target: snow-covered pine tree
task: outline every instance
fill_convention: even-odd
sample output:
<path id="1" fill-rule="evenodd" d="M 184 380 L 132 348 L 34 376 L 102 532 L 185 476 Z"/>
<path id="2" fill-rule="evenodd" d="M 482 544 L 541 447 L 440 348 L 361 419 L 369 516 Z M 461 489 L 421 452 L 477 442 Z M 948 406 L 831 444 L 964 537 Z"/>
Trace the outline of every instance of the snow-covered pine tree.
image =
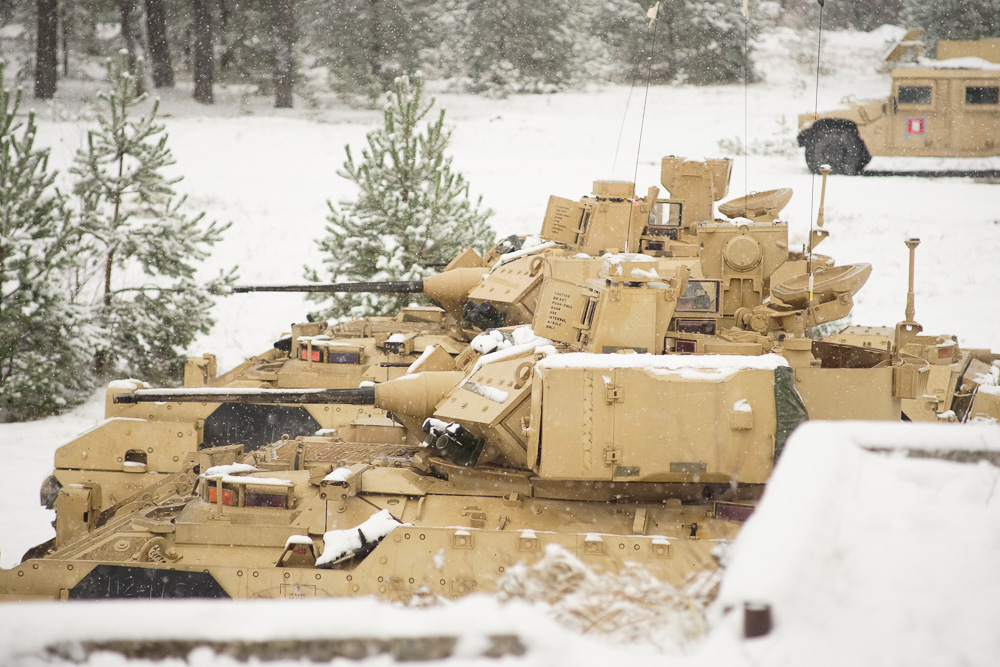
<path id="1" fill-rule="evenodd" d="M 433 266 L 447 263 L 467 245 L 483 251 L 495 237 L 487 222 L 492 210 L 480 210 L 481 198 L 471 203 L 466 179 L 451 170 L 452 159 L 445 154 L 452 131 L 444 126 L 444 109 L 420 131 L 419 126 L 435 102 L 423 102 L 423 81 L 399 76 L 384 108 L 384 127 L 370 133 L 358 163 L 347 145 L 347 159 L 338 174 L 354 182 L 360 190 L 357 201 L 340 202 L 340 209 L 329 203 L 327 235 L 318 242 L 324 256 L 323 263 L 330 281 L 415 280 L 432 273 Z M 393 314 L 414 299 L 411 295 L 344 294 L 340 295 L 315 295 L 314 300 L 325 305 L 315 316 L 325 319 L 340 319 L 350 316 Z M 306 269 L 307 280 L 320 281 L 316 270 Z"/>
<path id="2" fill-rule="evenodd" d="M 660 29 L 668 32 L 668 42 L 676 48 L 663 50 L 653 58 L 661 57 L 674 58 L 681 81 L 695 85 L 716 85 L 742 82 L 745 75 L 750 82 L 757 80 L 752 59 L 755 41 L 761 29 L 756 0 L 750 1 L 748 15 L 743 16 L 741 3 L 730 0 L 684 0 L 679 3 L 661 3 L 660 8 Z"/>
<path id="3" fill-rule="evenodd" d="M 74 192 L 79 198 L 78 223 L 88 250 L 82 255 L 86 264 L 77 298 L 90 302 L 103 339 L 94 356 L 94 369 L 99 377 L 130 375 L 161 384 L 179 381 L 184 363 L 183 351 L 199 333 L 207 333 L 213 322 L 208 314 L 215 296 L 222 294 L 234 279 L 233 271 L 203 284 L 195 279 L 196 267 L 230 225 L 202 224 L 203 213 L 189 215 L 184 212 L 185 197 L 178 197 L 172 188 L 181 178 L 169 178 L 161 171 L 174 163 L 163 127 L 157 120 L 158 102 L 145 114 L 138 108 L 147 96 L 135 96 L 135 80 L 129 72 L 126 51 L 106 65 L 111 90 L 99 94 L 98 129 L 88 133 L 87 147 L 77 152 L 71 172 L 76 176 Z"/>
<path id="4" fill-rule="evenodd" d="M 340 94 L 364 96 L 373 103 L 393 87 L 394 79 L 404 72 L 413 71 L 419 68 L 422 48 L 436 45 L 435 37 L 439 32 L 440 12 L 431 8 L 436 0 L 343 0 L 332 3 L 327 0 L 304 0 L 300 12 L 305 41 L 311 53 L 317 55 L 316 64 L 327 69 L 330 86 Z"/>
<path id="5" fill-rule="evenodd" d="M 939 39 L 962 40 L 973 40 L 981 38 L 996 37 L 1000 32 L 1000 0 L 905 0 L 903 15 L 909 27 L 923 27 L 925 31 L 922 39 L 929 47 L 926 55 L 933 57 L 936 55 L 936 44 Z"/>
<path id="6" fill-rule="evenodd" d="M 226 3 L 218 3 L 219 19 L 214 31 L 220 46 L 216 64 L 218 81 L 252 86 L 258 94 L 269 95 L 273 89 L 273 74 L 275 54 L 273 35 L 275 30 L 274 3 L 269 0 L 251 0 L 239 3 L 238 9 Z M 208 6 L 212 7 L 217 4 L 209 1 Z M 215 10 L 209 9 L 209 14 Z"/>
<path id="7" fill-rule="evenodd" d="M 586 0 L 601 3 L 599 10 L 590 14 L 589 29 L 603 43 L 612 68 L 610 76 L 624 81 L 662 83 L 682 82 L 697 85 L 713 85 L 742 82 L 745 74 L 750 82 L 758 79 L 752 61 L 755 41 L 760 32 L 761 24 L 756 0 L 750 2 L 747 17 L 742 16 L 742 3 L 730 0 L 677 0 L 659 3 L 656 23 L 650 26 L 646 13 L 656 0 Z"/>
<path id="8" fill-rule="evenodd" d="M 883 25 L 901 25 L 901 22 L 905 0 L 882 0 L 878 2 L 832 2 L 824 4 L 824 29 L 847 29 L 869 32 Z M 817 3 L 801 3 L 795 9 L 797 13 L 801 12 L 807 20 L 806 25 L 814 28 L 818 15 L 819 7 Z M 933 0 L 936 4 L 940 0 Z"/>
<path id="9" fill-rule="evenodd" d="M 648 75 L 650 83 L 670 83 L 675 80 L 679 66 L 672 54 L 676 48 L 671 31 L 661 23 L 654 32 L 647 16 L 647 3 L 636 0 L 601 0 L 590 20 L 590 31 L 604 44 L 611 67 L 609 77 L 627 82 L 645 82 Z M 668 11 L 661 4 L 660 15 Z M 656 46 L 650 44 L 655 34 Z"/>
<path id="10" fill-rule="evenodd" d="M 472 82 L 471 90 L 503 95 L 512 92 L 544 92 L 566 85 L 571 79 L 574 63 L 574 46 L 576 39 L 584 30 L 583 15 L 572 0 L 550 0 L 544 3 L 533 0 L 504 0 L 500 2 L 470 2 L 464 13 L 465 23 L 458 37 L 461 43 L 461 56 Z"/>
<path id="11" fill-rule="evenodd" d="M 86 325 L 81 310 L 69 302 L 66 282 L 74 261 L 77 239 L 70 227 L 63 196 L 52 186 L 56 175 L 48 170 L 48 150 L 34 148 L 35 119 L 33 114 L 18 118 L 21 95 L 20 88 L 13 96 L 4 86 L 4 66 L 0 61 L 0 422 L 44 417 L 81 402 L 91 388 L 89 341 L 91 331 Z"/>

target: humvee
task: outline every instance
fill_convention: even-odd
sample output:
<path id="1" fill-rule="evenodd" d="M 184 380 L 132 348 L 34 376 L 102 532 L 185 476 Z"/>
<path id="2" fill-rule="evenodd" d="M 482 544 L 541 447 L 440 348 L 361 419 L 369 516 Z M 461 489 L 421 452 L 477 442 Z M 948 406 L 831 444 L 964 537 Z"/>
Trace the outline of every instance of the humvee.
<path id="1" fill-rule="evenodd" d="M 886 62 L 891 68 L 891 96 L 882 100 L 851 101 L 845 97 L 846 108 L 814 114 L 799 114 L 798 144 L 804 147 L 807 165 L 813 173 L 819 173 L 820 165 L 828 164 L 836 174 L 858 174 L 874 156 L 923 157 L 986 157 L 1000 155 L 1000 39 L 984 39 L 973 41 L 938 40 L 938 60 L 921 59 L 922 43 L 918 40 L 923 30 L 911 30 L 887 53 Z M 899 63 L 908 55 L 913 62 L 905 66 Z"/>

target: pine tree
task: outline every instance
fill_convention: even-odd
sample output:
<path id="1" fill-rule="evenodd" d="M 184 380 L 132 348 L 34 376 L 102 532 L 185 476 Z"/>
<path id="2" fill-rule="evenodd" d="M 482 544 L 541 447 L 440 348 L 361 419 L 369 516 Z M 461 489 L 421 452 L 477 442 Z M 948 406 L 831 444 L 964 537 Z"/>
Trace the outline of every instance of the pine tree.
<path id="1" fill-rule="evenodd" d="M 871 31 L 882 25 L 898 25 L 902 17 L 904 0 L 883 0 L 877 3 L 855 2 L 831 2 L 824 5 L 824 27 L 832 29 L 849 29 L 863 31 Z M 814 3 L 810 6 L 803 4 L 803 9 L 807 6 L 814 21 L 819 7 Z"/>
<path id="2" fill-rule="evenodd" d="M 644 5 L 636 0 L 605 0 L 591 19 L 590 31 L 603 42 L 612 65 L 611 77 L 628 82 L 645 81 L 648 75 L 650 83 L 671 83 L 676 79 L 679 66 L 672 54 L 676 49 L 671 31 L 661 20 L 655 31 L 649 23 Z M 660 16 L 669 11 L 661 5 Z M 655 36 L 655 46 L 650 45 Z"/>
<path id="3" fill-rule="evenodd" d="M 220 15 L 215 35 L 221 47 L 217 67 L 219 81 L 252 86 L 257 94 L 269 95 L 273 89 L 273 79 L 275 60 L 275 32 L 276 18 L 272 0 L 251 0 L 236 2 L 222 2 L 218 4 Z M 208 3 L 207 14 L 211 16 L 210 6 L 214 3 Z"/>
<path id="4" fill-rule="evenodd" d="M 152 88 L 152 82 L 146 69 L 143 65 L 147 61 L 146 46 L 140 25 L 143 21 L 143 12 L 138 0 L 118 0 L 121 36 L 128 54 L 129 69 L 134 79 L 137 93 L 141 94 Z"/>
<path id="5" fill-rule="evenodd" d="M 368 147 L 362 150 L 361 161 L 357 163 L 348 145 L 346 162 L 337 174 L 354 182 L 361 189 L 357 201 L 342 203 L 339 209 L 329 202 L 327 236 L 318 242 L 325 256 L 323 263 L 331 281 L 394 280 L 416 280 L 431 273 L 432 266 L 448 262 L 467 245 L 483 250 L 493 239 L 493 233 L 486 221 L 493 211 L 480 209 L 481 198 L 472 204 L 465 179 L 451 170 L 451 158 L 444 155 L 452 132 L 444 127 L 444 110 L 420 132 L 418 127 L 435 102 L 423 103 L 421 79 L 398 78 L 384 108 L 384 127 L 367 134 Z M 325 319 L 392 314 L 412 300 L 409 296 L 346 294 L 315 298 L 329 305 L 317 315 Z M 307 269 L 307 279 L 319 281 L 316 271 Z"/>
<path id="6" fill-rule="evenodd" d="M 461 34 L 461 56 L 472 82 L 470 90 L 504 94 L 511 92 L 543 92 L 564 86 L 570 81 L 574 65 L 573 48 L 580 27 L 576 3 L 566 0 L 550 0 L 546 2 L 531 0 L 501 0 L 494 2 L 471 2 L 465 12 L 465 22 Z"/>
<path id="7" fill-rule="evenodd" d="M 922 39 L 929 48 L 926 55 L 936 56 L 936 44 L 939 39 L 960 40 L 973 40 L 981 38 L 996 37 L 1000 32 L 1000 0 L 905 0 L 904 16 L 909 26 L 923 28 L 925 32 Z"/>
<path id="8" fill-rule="evenodd" d="M 99 129 L 89 133 L 86 148 L 77 152 L 71 171 L 77 178 L 73 192 L 79 197 L 79 224 L 87 244 L 80 297 L 91 301 L 104 340 L 94 355 L 94 369 L 99 377 L 130 375 L 161 384 L 179 380 L 184 364 L 183 351 L 199 333 L 207 333 L 213 323 L 208 313 L 213 301 L 233 280 L 232 272 L 203 284 L 195 280 L 196 263 L 204 259 L 229 225 L 201 224 L 204 213 L 190 216 L 184 212 L 185 197 L 178 197 L 172 188 L 180 179 L 169 179 L 160 171 L 174 163 L 162 124 L 157 122 L 158 102 L 144 115 L 136 107 L 145 101 L 146 95 L 135 97 L 135 80 L 128 71 L 127 51 L 107 66 L 110 91 L 100 94 Z"/>
<path id="9" fill-rule="evenodd" d="M 70 227 L 63 196 L 52 186 L 56 175 L 48 170 L 48 151 L 34 148 L 35 119 L 32 113 L 23 122 L 16 117 L 22 97 L 20 89 L 13 97 L 4 87 L 3 66 L 0 62 L 0 422 L 43 417 L 81 402 L 92 386 L 89 365 L 90 328 L 86 326 L 81 309 L 70 304 L 65 288 L 69 269 L 74 262 L 76 237 Z"/>
<path id="10" fill-rule="evenodd" d="M 613 78 L 634 82 L 648 79 L 652 83 L 687 83 L 695 85 L 716 85 L 723 84 L 757 80 L 752 59 L 755 41 L 761 30 L 756 1 L 750 2 L 747 17 L 742 16 L 741 3 L 728 0 L 680 0 L 660 3 L 656 23 L 651 26 L 645 12 L 654 3 L 635 0 L 605 0 L 601 10 L 591 20 L 590 30 L 603 41 L 616 73 Z"/>
<path id="11" fill-rule="evenodd" d="M 431 45 L 437 27 L 432 19 L 431 0 L 344 0 L 334 3 L 323 0 L 304 0 L 302 14 L 306 19 L 305 32 L 310 51 L 318 55 L 317 64 L 327 68 L 331 87 L 340 94 L 365 96 L 373 101 L 392 89 L 394 80 L 403 73 L 419 69 L 421 49 Z"/>
<path id="12" fill-rule="evenodd" d="M 716 85 L 742 82 L 745 75 L 749 82 L 757 79 L 752 60 L 754 42 L 761 29 L 755 2 L 750 2 L 748 14 L 743 17 L 740 3 L 729 0 L 684 0 L 680 3 L 664 3 L 660 5 L 661 30 L 667 31 L 669 40 L 676 48 L 663 50 L 653 57 L 674 58 L 680 80 L 695 85 Z"/>

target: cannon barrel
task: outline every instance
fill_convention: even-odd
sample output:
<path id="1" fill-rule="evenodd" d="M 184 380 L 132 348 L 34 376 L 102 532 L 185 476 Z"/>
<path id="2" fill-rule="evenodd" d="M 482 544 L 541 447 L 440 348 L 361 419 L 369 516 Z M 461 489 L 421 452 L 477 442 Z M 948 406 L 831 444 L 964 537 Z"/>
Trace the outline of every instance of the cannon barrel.
<path id="1" fill-rule="evenodd" d="M 117 404 L 131 404 L 143 402 L 182 402 L 268 404 L 330 404 L 375 405 L 375 387 L 360 387 L 360 388 L 281 389 L 231 388 L 152 389 L 143 389 L 132 392 L 115 393 L 113 401 Z"/>
<path id="2" fill-rule="evenodd" d="M 400 281 L 325 283 L 319 283 L 292 285 L 246 285 L 233 287 L 233 293 L 260 292 L 356 293 L 407 294 L 422 293 L 439 304 L 443 308 L 457 319 L 461 319 L 464 306 L 472 289 L 484 280 L 484 267 L 459 267 L 426 277 L 422 280 Z"/>
<path id="3" fill-rule="evenodd" d="M 333 283 L 310 283 L 294 285 L 245 285 L 233 287 L 233 293 L 266 292 L 321 293 L 374 293 L 397 294 L 420 293 L 424 291 L 424 284 L 422 280 L 412 281 L 355 282 Z"/>

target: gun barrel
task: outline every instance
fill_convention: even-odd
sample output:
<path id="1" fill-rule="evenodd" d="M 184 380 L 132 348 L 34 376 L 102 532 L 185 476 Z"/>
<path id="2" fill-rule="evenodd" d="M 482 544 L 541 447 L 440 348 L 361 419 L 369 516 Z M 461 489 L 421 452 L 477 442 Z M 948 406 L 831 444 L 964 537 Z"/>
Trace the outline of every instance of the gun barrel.
<path id="1" fill-rule="evenodd" d="M 264 292 L 330 293 L 372 293 L 395 294 L 422 293 L 424 289 L 423 280 L 413 281 L 356 282 L 332 283 L 319 283 L 292 285 L 246 285 L 233 287 L 233 293 Z"/>
<path id="2" fill-rule="evenodd" d="M 375 405 L 375 391 L 374 387 L 323 389 L 277 389 L 229 388 L 155 389 L 146 389 L 114 394 L 114 404 L 131 404 L 143 402 L 192 402 L 215 403 L 276 404 L 326 404 Z"/>

